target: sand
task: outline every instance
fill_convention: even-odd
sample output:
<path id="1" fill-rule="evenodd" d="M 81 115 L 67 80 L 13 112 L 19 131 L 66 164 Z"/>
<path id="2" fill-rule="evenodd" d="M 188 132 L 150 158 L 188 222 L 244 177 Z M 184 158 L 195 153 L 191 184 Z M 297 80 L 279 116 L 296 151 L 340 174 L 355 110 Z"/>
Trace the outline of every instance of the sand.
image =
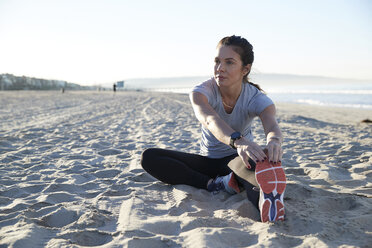
<path id="1" fill-rule="evenodd" d="M 140 164 L 141 151 L 149 147 L 159 147 L 197 153 L 200 127 L 192 111 L 187 95 L 166 93 L 135 92 L 68 92 L 43 92 L 22 91 L 0 93 L 0 247 L 222 247 L 372 247 L 372 125 L 359 122 L 364 119 L 372 119 L 372 111 L 336 108 L 314 107 L 302 105 L 277 104 L 279 123 L 285 137 L 283 162 L 288 182 L 285 198 L 286 208 L 286 221 L 276 223 L 260 223 L 258 212 L 246 198 L 244 192 L 233 196 L 223 192 L 214 195 L 206 191 L 183 185 L 172 186 L 159 182 L 142 170 Z M 254 126 L 257 143 L 264 145 L 263 129 L 257 119 Z"/>

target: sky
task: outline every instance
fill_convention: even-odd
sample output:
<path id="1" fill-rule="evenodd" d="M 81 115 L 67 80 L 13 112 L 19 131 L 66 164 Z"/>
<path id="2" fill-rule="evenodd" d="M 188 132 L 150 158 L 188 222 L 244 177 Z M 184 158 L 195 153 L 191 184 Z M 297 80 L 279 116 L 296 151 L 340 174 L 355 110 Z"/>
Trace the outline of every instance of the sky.
<path id="1" fill-rule="evenodd" d="M 8 73 L 48 79 L 57 79 L 84 85 L 95 85 L 136 78 L 198 76 L 213 75 L 213 63 L 218 41 L 223 37 L 235 34 L 245 38 L 254 46 L 255 58 L 252 71 L 256 73 L 272 73 L 322 76 L 343 78 L 372 80 L 372 1 L 366 0 L 236 0 L 190 0 L 186 1 L 168 0 L 100 0 L 0 0 L 0 73 Z"/>

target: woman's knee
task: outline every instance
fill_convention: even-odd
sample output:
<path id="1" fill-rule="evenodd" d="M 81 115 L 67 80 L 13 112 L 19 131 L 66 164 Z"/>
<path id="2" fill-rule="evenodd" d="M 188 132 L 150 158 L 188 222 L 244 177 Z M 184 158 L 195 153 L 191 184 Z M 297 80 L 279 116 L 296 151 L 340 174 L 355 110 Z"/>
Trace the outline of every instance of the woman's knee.
<path id="1" fill-rule="evenodd" d="M 141 159 L 141 165 L 143 168 L 143 169 L 147 170 L 154 162 L 159 153 L 159 149 L 157 148 L 147 148 L 142 152 Z"/>

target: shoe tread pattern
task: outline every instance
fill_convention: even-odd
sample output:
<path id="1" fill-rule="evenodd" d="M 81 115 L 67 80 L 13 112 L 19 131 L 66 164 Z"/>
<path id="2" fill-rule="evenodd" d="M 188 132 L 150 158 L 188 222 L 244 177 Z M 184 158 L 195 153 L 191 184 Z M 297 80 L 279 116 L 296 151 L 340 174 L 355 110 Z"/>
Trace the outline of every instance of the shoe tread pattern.
<path id="1" fill-rule="evenodd" d="M 262 222 L 284 220 L 284 207 L 283 196 L 285 191 L 286 185 L 286 177 L 283 169 L 280 162 L 276 164 L 270 163 L 267 159 L 263 162 L 258 162 L 256 166 L 256 179 L 262 191 L 264 201 L 261 205 L 260 213 Z"/>

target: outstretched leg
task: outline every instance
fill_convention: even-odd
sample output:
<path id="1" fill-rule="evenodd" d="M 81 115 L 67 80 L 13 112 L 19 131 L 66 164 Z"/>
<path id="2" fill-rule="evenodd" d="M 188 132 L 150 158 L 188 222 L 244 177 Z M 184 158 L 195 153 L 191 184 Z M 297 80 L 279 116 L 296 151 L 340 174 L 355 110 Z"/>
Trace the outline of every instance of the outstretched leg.
<path id="1" fill-rule="evenodd" d="M 251 170 L 247 168 L 244 163 L 239 156 L 232 160 L 228 163 L 228 167 L 232 170 L 240 186 L 244 188 L 246 190 L 246 194 L 249 201 L 251 201 L 254 206 L 258 209 L 259 209 L 259 190 L 258 188 L 259 186 L 256 180 L 255 175 L 255 171 L 256 163 L 252 160 L 250 158 L 249 162 L 251 166 Z"/>
<path id="2" fill-rule="evenodd" d="M 230 169 L 234 172 L 239 183 L 243 186 L 246 191 L 248 199 L 259 209 L 262 222 L 284 220 L 284 195 L 286 184 L 286 180 L 284 171 L 280 163 L 272 164 L 267 161 L 255 163 L 252 159 L 249 162 L 253 168 L 248 169 L 243 162 L 240 157 L 235 157 L 228 165 Z M 258 186 L 260 190 L 256 190 Z"/>
<path id="3" fill-rule="evenodd" d="M 271 163 L 266 159 L 264 162 L 258 162 L 256 166 L 256 179 L 260 187 L 260 194 L 259 205 L 261 217 L 262 222 L 284 220 L 284 194 L 286 186 L 286 177 L 283 169 L 280 162 L 275 164 Z"/>

